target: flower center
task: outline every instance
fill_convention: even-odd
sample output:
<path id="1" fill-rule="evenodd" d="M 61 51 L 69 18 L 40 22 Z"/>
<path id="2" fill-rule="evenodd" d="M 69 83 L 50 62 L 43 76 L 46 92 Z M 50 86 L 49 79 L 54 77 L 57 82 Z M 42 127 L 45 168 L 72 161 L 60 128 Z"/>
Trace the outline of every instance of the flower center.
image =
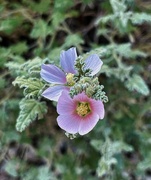
<path id="1" fill-rule="evenodd" d="M 70 73 L 69 72 L 66 76 L 67 84 L 69 86 L 73 86 L 75 83 L 74 78 L 73 80 L 74 74 Z"/>
<path id="2" fill-rule="evenodd" d="M 84 102 L 79 102 L 77 106 L 76 111 L 78 115 L 83 117 L 89 114 L 91 110 L 89 104 L 90 103 Z"/>

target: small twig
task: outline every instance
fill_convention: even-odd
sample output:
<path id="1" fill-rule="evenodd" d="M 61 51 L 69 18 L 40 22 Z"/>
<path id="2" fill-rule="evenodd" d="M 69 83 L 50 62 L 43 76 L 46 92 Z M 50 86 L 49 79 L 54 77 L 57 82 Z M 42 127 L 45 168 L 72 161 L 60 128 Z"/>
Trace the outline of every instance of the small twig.
<path id="1" fill-rule="evenodd" d="M 34 21 L 34 19 L 29 16 L 29 13 L 27 13 L 27 9 L 23 8 L 21 9 L 12 11 L 8 13 L 4 13 L 0 18 L 1 19 L 7 18 L 8 17 L 14 14 L 20 13 L 27 19 L 31 22 L 33 23 Z"/>
<path id="2" fill-rule="evenodd" d="M 7 71 L 5 72 L 4 73 L 0 75 L 0 78 L 2 78 L 9 74 L 9 72 Z"/>

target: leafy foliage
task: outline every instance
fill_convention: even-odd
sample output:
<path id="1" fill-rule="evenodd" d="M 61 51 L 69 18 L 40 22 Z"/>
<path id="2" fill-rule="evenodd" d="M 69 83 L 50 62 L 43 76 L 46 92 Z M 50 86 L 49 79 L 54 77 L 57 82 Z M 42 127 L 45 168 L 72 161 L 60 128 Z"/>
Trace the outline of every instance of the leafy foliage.
<path id="1" fill-rule="evenodd" d="M 16 129 L 21 132 L 33 121 L 37 119 L 42 119 L 43 117 L 43 113 L 44 115 L 47 111 L 46 104 L 44 102 L 40 102 L 33 99 L 23 99 L 20 103 L 20 112 L 19 116 L 17 120 Z"/>
<path id="2" fill-rule="evenodd" d="M 132 23 L 135 24 L 141 24 L 145 22 L 151 23 L 151 15 L 146 13 L 134 13 L 131 18 Z"/>
<path id="3" fill-rule="evenodd" d="M 118 0 L 100 1 L 94 1 L 86 0 L 82 1 L 60 0 L 52 1 L 46 0 L 32 1 L 28 0 L 16 1 L 9 1 L 2 0 L 0 4 L 0 88 L 0 121 L 1 125 L 0 132 L 0 179 L 6 179 L 4 175 L 13 179 L 33 180 L 34 179 L 43 180 L 52 179 L 88 179 L 96 180 L 101 178 L 106 180 L 113 179 L 150 179 L 151 139 L 150 123 L 151 105 L 150 89 L 151 85 L 150 76 L 150 54 L 151 14 L 149 1 Z M 69 140 L 56 125 L 56 115 L 55 105 L 50 102 L 45 103 L 45 99 L 42 99 L 41 94 L 47 84 L 41 79 L 39 74 L 42 63 L 51 63 L 59 66 L 59 57 L 61 50 L 65 50 L 75 45 L 79 54 L 85 58 L 91 54 L 98 54 L 103 62 L 103 65 L 98 78 L 108 95 L 110 101 L 105 106 L 105 119 L 99 122 L 93 131 L 84 137 L 79 137 Z M 33 150 L 28 149 L 29 143 Z M 35 121 L 38 119 L 44 119 L 40 121 Z"/>
<path id="4" fill-rule="evenodd" d="M 146 85 L 145 81 L 138 75 L 134 74 L 136 75 L 134 75 L 130 78 L 128 80 L 125 84 L 128 89 L 132 91 L 136 90 L 137 91 L 144 95 L 149 95 L 149 89 Z"/>
<path id="5" fill-rule="evenodd" d="M 96 150 L 99 150 L 102 155 L 101 159 L 99 160 L 98 165 L 97 172 L 99 177 L 104 177 L 102 176 L 111 174 L 112 165 L 116 165 L 118 162 L 118 161 L 114 156 L 117 154 L 121 153 L 122 151 L 126 151 L 128 152 L 133 150 L 131 146 L 128 145 L 121 141 L 116 141 L 112 142 L 108 139 L 103 143 L 99 140 L 93 140 L 91 141 L 92 147 L 93 145 Z"/>
<path id="6" fill-rule="evenodd" d="M 37 180 L 44 180 L 42 179 L 49 180 L 56 180 L 56 179 L 53 174 L 49 172 L 49 168 L 48 167 L 44 167 L 42 168 L 41 169 L 40 167 L 39 172 L 37 176 Z"/>
<path id="7" fill-rule="evenodd" d="M 33 28 L 30 34 L 31 37 L 34 38 L 39 38 L 39 37 L 43 39 L 45 39 L 46 36 L 50 34 L 52 34 L 51 26 L 50 28 L 45 21 L 41 20 L 40 20 L 35 23 Z"/>
<path id="8" fill-rule="evenodd" d="M 20 88 L 24 88 L 24 96 L 27 98 L 41 97 L 40 96 L 43 90 L 44 85 L 42 81 L 36 78 L 30 78 L 26 79 L 25 77 L 17 77 L 15 81 L 13 82 L 13 86 L 14 85 L 18 84 Z"/>
<path id="9" fill-rule="evenodd" d="M 139 50 L 132 50 L 131 45 L 130 43 L 126 43 L 126 44 L 113 45 L 113 47 L 111 47 L 111 50 L 114 51 L 121 56 L 126 58 L 127 59 L 135 58 L 140 57 L 144 58 L 147 57 L 147 54 Z"/>

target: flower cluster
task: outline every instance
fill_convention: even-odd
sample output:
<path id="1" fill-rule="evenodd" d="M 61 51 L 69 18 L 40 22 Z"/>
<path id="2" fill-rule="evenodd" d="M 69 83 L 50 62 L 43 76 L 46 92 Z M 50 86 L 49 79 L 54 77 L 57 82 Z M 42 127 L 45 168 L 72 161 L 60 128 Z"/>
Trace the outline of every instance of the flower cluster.
<path id="1" fill-rule="evenodd" d="M 103 89 L 103 85 L 99 85 L 98 77 L 94 77 L 100 70 L 103 63 L 97 54 L 93 54 L 89 56 L 85 59 L 82 57 L 78 57 L 76 52 L 76 48 L 73 47 L 66 51 L 62 51 L 60 55 L 60 64 L 61 68 L 51 64 L 43 64 L 41 68 L 41 73 L 40 71 L 41 76 L 46 82 L 51 83 L 51 86 L 45 90 L 42 94 L 45 98 L 53 101 L 57 101 L 57 111 L 59 115 L 57 119 L 58 125 L 64 130 L 68 133 L 72 135 L 78 134 L 82 135 L 86 134 L 92 130 L 99 120 L 104 118 L 104 107 L 103 102 L 107 102 L 107 97 L 102 89 Z"/>

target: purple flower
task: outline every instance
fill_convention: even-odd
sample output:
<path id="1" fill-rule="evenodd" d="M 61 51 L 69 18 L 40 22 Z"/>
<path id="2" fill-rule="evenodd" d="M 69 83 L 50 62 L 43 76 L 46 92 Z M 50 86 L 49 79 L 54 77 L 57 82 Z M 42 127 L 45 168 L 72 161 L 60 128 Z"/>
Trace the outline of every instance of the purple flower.
<path id="1" fill-rule="evenodd" d="M 73 97 L 73 100 L 70 96 L 68 91 L 63 91 L 59 99 L 57 106 L 57 111 L 59 115 L 57 119 L 58 124 L 60 127 L 61 128 L 67 132 L 73 134 L 78 133 L 81 135 L 82 135 L 86 134 L 92 130 L 99 120 L 104 118 L 105 111 L 104 113 L 104 106 L 102 102 L 102 101 L 93 99 L 88 97 L 84 92 Z"/>
<path id="2" fill-rule="evenodd" d="M 63 90 L 69 90 L 72 85 L 74 85 L 73 75 L 77 73 L 77 71 L 74 66 L 77 58 L 76 48 L 74 46 L 66 51 L 62 51 L 60 55 L 60 63 L 62 70 L 57 67 L 57 66 L 50 64 L 49 65 L 43 64 L 41 68 L 41 72 L 40 73 L 42 78 L 49 83 L 54 84 L 54 86 L 48 88 L 41 94 L 46 98 L 50 100 L 57 101 L 58 101 L 59 98 Z M 91 74 L 92 76 L 99 72 L 100 69 L 103 63 L 97 54 L 92 54 L 94 55 L 90 55 L 85 61 L 85 69 L 90 69 L 92 70 Z"/>

